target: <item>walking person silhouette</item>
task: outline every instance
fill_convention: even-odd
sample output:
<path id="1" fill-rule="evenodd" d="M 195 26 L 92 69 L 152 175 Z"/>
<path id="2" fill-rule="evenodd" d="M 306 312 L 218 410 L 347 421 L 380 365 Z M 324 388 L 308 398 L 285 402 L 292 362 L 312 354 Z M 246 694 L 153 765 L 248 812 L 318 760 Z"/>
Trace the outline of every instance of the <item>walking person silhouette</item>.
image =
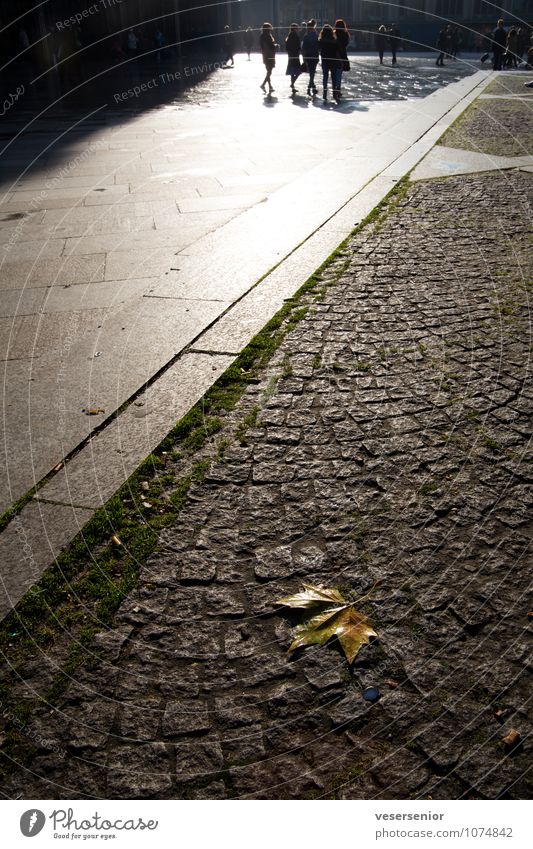
<path id="1" fill-rule="evenodd" d="M 272 72 L 275 66 L 276 49 L 280 46 L 276 43 L 272 32 L 273 28 L 271 23 L 265 22 L 262 26 L 262 31 L 260 37 L 260 46 L 266 71 L 266 75 L 264 80 L 260 87 L 265 92 L 265 87 L 268 83 L 269 90 L 269 94 L 274 91 L 271 82 L 271 78 Z"/>
<path id="2" fill-rule="evenodd" d="M 309 76 L 309 81 L 307 91 L 307 95 L 317 95 L 317 89 L 315 83 L 315 75 L 319 59 L 319 50 L 318 35 L 316 31 L 316 19 L 310 19 L 306 25 L 306 33 L 303 38 L 302 45 L 302 53 L 305 66 Z"/>
<path id="3" fill-rule="evenodd" d="M 291 82 L 291 89 L 292 95 L 296 93 L 295 83 L 298 77 L 302 72 L 302 67 L 300 61 L 301 43 L 299 34 L 299 26 L 295 23 L 291 23 L 289 34 L 285 40 L 286 50 L 288 54 L 288 62 L 286 74 L 290 76 Z"/>

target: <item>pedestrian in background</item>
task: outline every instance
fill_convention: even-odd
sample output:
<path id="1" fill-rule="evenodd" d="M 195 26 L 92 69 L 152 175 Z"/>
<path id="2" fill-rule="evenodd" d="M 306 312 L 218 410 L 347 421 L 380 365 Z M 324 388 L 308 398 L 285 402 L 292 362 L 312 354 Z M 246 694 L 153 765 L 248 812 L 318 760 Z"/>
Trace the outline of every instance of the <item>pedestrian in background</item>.
<path id="1" fill-rule="evenodd" d="M 126 55 L 124 52 L 121 41 L 120 36 L 116 35 L 112 41 L 110 51 L 113 62 L 122 62 L 126 59 Z"/>
<path id="2" fill-rule="evenodd" d="M 227 66 L 234 67 L 234 41 L 233 34 L 230 30 L 229 24 L 224 27 L 223 39 L 224 63 Z"/>
<path id="3" fill-rule="evenodd" d="M 517 68 L 518 66 L 517 60 L 518 48 L 518 33 L 516 28 L 512 26 L 507 33 L 506 46 L 506 50 L 504 60 L 505 67 L 512 67 Z"/>
<path id="4" fill-rule="evenodd" d="M 394 66 L 397 62 L 397 58 L 396 56 L 401 34 L 399 29 L 394 22 L 389 30 L 389 42 L 391 50 L 392 56 L 392 63 Z"/>
<path id="5" fill-rule="evenodd" d="M 316 29 L 316 19 L 310 19 L 306 25 L 306 32 L 303 38 L 302 45 L 302 52 L 304 64 L 309 76 L 309 81 L 307 91 L 307 95 L 317 95 L 317 89 L 315 83 L 315 74 L 319 59 L 319 50 L 318 35 Z"/>
<path id="6" fill-rule="evenodd" d="M 379 55 L 380 64 L 383 64 L 384 53 L 386 48 L 387 42 L 387 33 L 385 25 L 381 25 L 375 37 L 375 46 L 377 51 Z"/>
<path id="7" fill-rule="evenodd" d="M 444 61 L 443 61 L 448 49 L 449 37 L 449 32 L 448 27 L 443 27 L 440 31 L 436 43 L 436 48 L 440 51 L 438 57 L 436 61 L 436 66 L 440 67 L 444 66 Z"/>
<path id="8" fill-rule="evenodd" d="M 260 37 L 260 47 L 262 54 L 263 60 L 266 70 L 266 75 L 264 80 L 260 87 L 265 91 L 265 87 L 268 83 L 270 95 L 274 90 L 271 83 L 271 75 L 275 65 L 276 50 L 280 47 L 276 43 L 272 32 L 273 28 L 271 23 L 265 22 L 262 26 L 262 31 Z"/>
<path id="9" fill-rule="evenodd" d="M 248 61 L 250 61 L 250 56 L 253 43 L 253 33 L 252 28 L 248 26 L 244 34 L 244 41 L 245 49 L 247 53 L 248 57 Z"/>
<path id="10" fill-rule="evenodd" d="M 517 52 L 519 60 L 522 60 L 522 58 L 527 49 L 528 41 L 528 35 L 527 31 L 525 27 L 522 26 L 517 29 Z"/>
<path id="11" fill-rule="evenodd" d="M 166 43 L 166 39 L 160 29 L 157 30 L 154 36 L 154 43 L 156 50 L 156 61 L 159 65 L 161 61 L 161 50 L 165 47 Z"/>
<path id="12" fill-rule="evenodd" d="M 449 55 L 452 60 L 456 60 L 458 51 L 461 44 L 461 37 L 459 29 L 457 26 L 449 26 L 449 40 L 448 49 Z"/>
<path id="13" fill-rule="evenodd" d="M 337 46 L 335 34 L 333 29 L 330 24 L 325 24 L 322 29 L 319 38 L 319 50 L 321 61 L 323 76 L 323 100 L 327 102 L 327 96 L 328 78 L 331 76 L 332 89 L 334 90 L 335 82 L 335 73 L 337 58 Z"/>
<path id="14" fill-rule="evenodd" d="M 138 36 L 134 30 L 130 29 L 127 35 L 127 47 L 128 55 L 132 58 L 137 56 L 139 48 L 139 40 Z"/>
<path id="15" fill-rule="evenodd" d="M 291 89 L 292 95 L 296 93 L 295 83 L 297 79 L 302 72 L 302 68 L 300 60 L 301 44 L 298 24 L 292 23 L 290 27 L 289 33 L 285 41 L 285 45 L 288 56 L 288 61 L 286 75 L 289 75 L 291 80 Z"/>
<path id="16" fill-rule="evenodd" d="M 347 49 L 350 39 L 350 35 L 346 24 L 343 19 L 337 19 L 335 23 L 335 33 L 337 44 L 337 60 L 335 72 L 334 89 L 333 94 L 337 102 L 341 96 L 342 73 L 350 70 L 350 65 L 347 53 Z"/>
<path id="17" fill-rule="evenodd" d="M 492 35 L 493 68 L 495 71 L 502 71 L 502 59 L 506 48 L 507 38 L 507 33 L 504 27 L 504 22 L 501 18 L 497 23 L 497 27 Z"/>

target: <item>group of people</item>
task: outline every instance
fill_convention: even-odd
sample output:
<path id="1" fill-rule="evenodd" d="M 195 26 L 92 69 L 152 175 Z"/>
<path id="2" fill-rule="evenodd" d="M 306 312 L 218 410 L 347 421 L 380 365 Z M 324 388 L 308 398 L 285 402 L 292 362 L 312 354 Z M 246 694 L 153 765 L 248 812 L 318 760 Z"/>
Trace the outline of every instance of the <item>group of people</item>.
<path id="1" fill-rule="evenodd" d="M 130 28 L 126 35 L 124 45 L 120 34 L 116 35 L 111 44 L 111 53 L 112 57 L 115 62 L 122 62 L 128 58 L 131 59 L 141 56 L 145 53 L 149 55 L 155 55 L 156 62 L 159 64 L 166 55 L 164 49 L 167 44 L 167 40 L 165 36 L 159 28 L 155 30 L 152 41 L 145 39 L 144 34 L 138 29 Z"/>
<path id="2" fill-rule="evenodd" d="M 323 93 L 324 102 L 328 100 L 328 86 L 331 80 L 331 93 L 337 103 L 341 99 L 342 74 L 350 69 L 347 49 L 350 39 L 350 34 L 344 20 L 338 18 L 333 26 L 326 23 L 318 34 L 316 19 L 311 19 L 305 25 L 305 32 L 302 39 L 299 24 L 293 23 L 285 40 L 285 48 L 288 55 L 288 61 L 286 73 L 289 77 L 292 95 L 296 93 L 295 83 L 302 73 L 308 74 L 307 94 L 314 97 L 318 92 L 315 81 L 315 77 L 319 60 L 321 60 Z M 266 71 L 266 75 L 260 87 L 266 93 L 266 86 L 270 95 L 274 90 L 270 79 L 276 62 L 276 53 L 279 47 L 274 38 L 272 23 L 265 22 L 262 27 L 260 38 L 260 47 Z"/>
<path id="3" fill-rule="evenodd" d="M 461 44 L 461 39 L 459 27 L 449 24 L 440 30 L 436 43 L 436 47 L 439 52 L 436 62 L 436 65 L 441 67 L 444 66 L 444 58 L 456 59 L 459 48 Z"/>
<path id="4" fill-rule="evenodd" d="M 380 26 L 375 36 L 375 46 L 379 56 L 380 64 L 384 64 L 384 55 L 388 45 L 392 55 L 392 65 L 397 64 L 397 52 L 399 43 L 401 39 L 401 34 L 396 24 L 392 24 L 388 29 L 384 24 Z"/>
<path id="5" fill-rule="evenodd" d="M 497 21 L 497 27 L 491 35 L 491 42 L 493 57 L 493 66 L 494 70 L 501 70 L 506 67 L 517 68 L 522 58 L 523 54 L 527 51 L 527 57 L 526 61 L 528 65 L 533 65 L 533 43 L 530 42 L 528 31 L 523 27 L 511 26 L 508 31 L 505 28 L 503 18 Z M 482 59 L 488 58 L 488 53 Z"/>

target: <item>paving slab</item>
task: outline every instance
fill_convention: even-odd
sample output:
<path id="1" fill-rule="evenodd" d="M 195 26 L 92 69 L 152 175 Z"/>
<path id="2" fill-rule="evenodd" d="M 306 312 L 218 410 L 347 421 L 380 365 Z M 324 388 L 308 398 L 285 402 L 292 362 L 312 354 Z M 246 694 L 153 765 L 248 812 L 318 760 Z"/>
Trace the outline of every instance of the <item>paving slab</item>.
<path id="1" fill-rule="evenodd" d="M 438 145 L 431 150 L 424 159 L 414 170 L 411 176 L 412 181 L 454 175 L 506 169 L 533 165 L 533 156 L 516 156 L 508 157 L 479 153 L 472 151 Z"/>
<path id="2" fill-rule="evenodd" d="M 67 455 L 188 345 L 228 307 L 230 303 L 220 302 L 142 298 L 139 305 L 137 300 L 129 298 L 122 304 L 119 299 L 107 308 L 85 311 L 61 312 L 7 319 L 21 331 L 22 343 L 18 342 L 12 326 L 3 328 L 2 350 L 8 358 L 3 364 L 5 420 L 1 441 L 6 463 L 0 474 L 0 503 L 5 510 L 22 490 L 26 491 L 48 473 Z M 94 415 L 86 415 L 86 408 L 104 411 Z"/>
<path id="3" fill-rule="evenodd" d="M 130 476 L 132 472 L 164 438 L 180 418 L 198 401 L 234 360 L 233 356 L 190 353 L 184 356 L 150 387 L 137 398 L 135 402 L 108 427 L 92 439 L 49 483 L 39 490 L 38 501 L 58 501 L 94 509 L 103 505 Z"/>
<path id="4" fill-rule="evenodd" d="M 100 281 L 104 280 L 105 260 L 105 254 L 92 254 L 77 257 L 37 258 L 32 262 L 28 261 L 12 262 L 8 254 L 8 260 L 3 262 L 0 268 L 0 289 L 18 289 L 28 286 L 36 287 L 61 286 L 94 281 Z"/>
<path id="5" fill-rule="evenodd" d="M 28 504 L 0 536 L 0 619 L 4 618 L 21 597 L 38 581 L 43 571 L 52 563 L 62 550 L 83 527 L 92 516 L 93 510 L 73 507 L 67 503 L 63 505 L 41 504 Z"/>
<path id="6" fill-rule="evenodd" d="M 17 316 L 32 315 L 41 311 L 47 294 L 47 290 L 43 288 L 38 288 L 32 289 L 28 288 L 26 289 L 9 289 L 2 292 L 0 304 L 0 319 Z"/>

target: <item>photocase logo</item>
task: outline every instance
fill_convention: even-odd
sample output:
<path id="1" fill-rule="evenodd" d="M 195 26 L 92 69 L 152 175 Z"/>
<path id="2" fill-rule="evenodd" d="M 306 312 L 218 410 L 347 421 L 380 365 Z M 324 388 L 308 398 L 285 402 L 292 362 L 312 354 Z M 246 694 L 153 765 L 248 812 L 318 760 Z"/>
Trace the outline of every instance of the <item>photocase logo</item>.
<path id="1" fill-rule="evenodd" d="M 27 837 L 33 837 L 40 833 L 44 826 L 46 821 L 45 813 L 37 809 L 32 809 L 27 811 L 21 816 L 20 823 L 20 828 L 23 835 Z"/>

